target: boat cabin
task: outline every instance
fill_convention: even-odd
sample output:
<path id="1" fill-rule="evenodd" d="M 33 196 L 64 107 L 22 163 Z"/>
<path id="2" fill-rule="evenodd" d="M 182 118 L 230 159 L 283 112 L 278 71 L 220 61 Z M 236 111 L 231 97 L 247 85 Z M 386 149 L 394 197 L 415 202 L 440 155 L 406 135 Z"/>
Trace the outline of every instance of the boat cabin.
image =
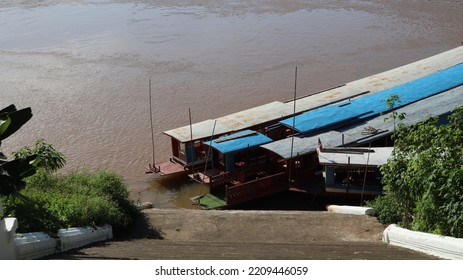
<path id="1" fill-rule="evenodd" d="M 354 194 L 377 195 L 382 194 L 381 177 L 379 167 L 387 162 L 393 151 L 393 147 L 384 147 L 366 148 L 357 147 L 353 148 L 335 148 L 318 150 L 319 163 L 324 167 L 323 174 L 325 181 L 325 191 L 329 193 L 345 193 Z"/>
<path id="2" fill-rule="evenodd" d="M 272 162 L 267 151 L 259 147 L 262 145 L 272 142 L 272 139 L 258 132 L 251 130 L 245 130 L 240 132 L 220 137 L 211 141 L 205 141 L 203 144 L 207 147 L 208 153 L 212 153 L 210 164 L 206 168 L 206 172 L 200 174 L 197 179 L 209 184 L 210 188 L 210 193 L 203 197 L 196 198 L 195 202 L 207 208 L 212 204 L 215 205 L 217 201 L 221 201 L 220 206 L 230 206 L 288 189 L 287 178 L 286 172 L 276 164 Z"/>
<path id="3" fill-rule="evenodd" d="M 204 142 L 204 145 L 209 146 L 212 150 L 212 158 L 211 167 L 226 172 L 232 172 L 237 169 L 241 169 L 246 167 L 249 165 L 254 165 L 265 160 L 265 155 L 259 147 L 260 145 L 268 143 L 272 141 L 269 137 L 255 131 L 249 130 L 244 130 L 244 131 L 221 137 L 211 141 Z"/>

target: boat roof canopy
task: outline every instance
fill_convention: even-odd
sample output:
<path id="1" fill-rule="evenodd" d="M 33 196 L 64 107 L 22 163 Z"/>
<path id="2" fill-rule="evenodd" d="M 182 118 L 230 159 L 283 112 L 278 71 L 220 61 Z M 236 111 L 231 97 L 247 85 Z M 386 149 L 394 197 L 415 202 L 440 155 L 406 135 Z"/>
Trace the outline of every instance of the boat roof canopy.
<path id="1" fill-rule="evenodd" d="M 294 129 L 302 133 L 309 133 L 327 127 L 338 125 L 343 125 L 352 122 L 379 115 L 389 110 L 387 102 L 388 98 L 392 95 L 397 95 L 399 98 L 394 106 L 395 108 L 402 107 L 434 95 L 462 85 L 463 83 L 463 64 L 459 64 L 437 72 L 433 73 L 418 79 L 384 90 L 339 104 L 331 105 L 318 108 L 307 112 L 297 116 L 280 121 L 284 126 L 293 127 L 294 122 Z"/>
<path id="2" fill-rule="evenodd" d="M 214 135 L 221 135 L 230 131 L 229 127 L 218 121 L 216 122 L 213 120 L 206 120 L 201 122 L 192 124 L 191 126 L 185 126 L 175 129 L 163 132 L 165 134 L 173 138 L 174 138 L 183 143 L 187 142 L 194 141 L 201 139 L 209 138 Z M 215 128 L 213 127 L 215 122 Z"/>
<path id="3" fill-rule="evenodd" d="M 294 102 L 296 102 L 296 113 L 306 112 L 310 113 L 325 107 L 343 105 L 347 108 L 351 105 L 352 101 L 384 91 L 382 100 L 387 100 L 389 94 L 397 94 L 400 98 L 400 102 L 404 102 L 409 93 L 403 84 L 418 86 L 422 89 L 423 85 L 409 83 L 422 78 L 435 78 L 432 82 L 424 80 L 432 89 L 432 93 L 426 98 L 399 104 L 400 108 L 394 109 L 398 114 L 405 113 L 405 119 L 400 122 L 406 125 L 415 124 L 424 120 L 429 117 L 441 117 L 447 115 L 456 108 L 463 106 L 463 87 L 461 77 L 461 63 L 463 63 L 463 45 L 454 49 L 381 73 L 348 83 L 342 86 L 327 90 L 317 94 L 301 97 L 294 101 L 282 102 L 273 102 L 254 108 L 236 113 L 213 120 L 208 120 L 192 124 L 191 131 L 189 125 L 163 132 L 181 142 L 201 140 L 208 140 L 221 135 L 233 133 L 245 129 L 249 129 L 253 126 L 286 119 L 286 126 L 292 127 L 294 108 Z M 369 110 L 360 113 L 338 126 L 326 126 L 312 133 L 302 133 L 297 137 L 259 144 L 263 148 L 275 153 L 285 160 L 313 153 L 317 150 L 318 137 L 322 142 L 324 147 L 359 146 L 364 145 L 393 133 L 394 129 L 393 119 L 389 118 L 385 122 L 385 117 L 380 115 L 371 115 L 367 118 L 361 118 L 373 110 L 369 101 L 363 105 Z M 456 73 L 445 72 L 447 69 L 456 67 Z M 454 74 L 458 76 L 459 81 L 451 80 Z M 403 90 L 406 94 L 396 92 L 397 88 Z M 444 72 L 436 76 L 430 74 Z M 386 91 L 394 87 L 395 91 Z M 240 149 L 237 144 L 233 149 Z M 308 128 L 300 128 L 302 132 Z M 350 104 L 346 101 L 350 98 Z"/>
<path id="4" fill-rule="evenodd" d="M 166 131 L 163 133 L 183 143 L 192 141 L 201 140 L 250 128 L 257 125 L 288 118 L 288 124 L 292 128 L 292 115 L 300 113 L 341 102 L 350 98 L 354 98 L 360 96 L 365 96 L 421 78 L 430 74 L 438 72 L 463 62 L 463 45 L 455 48 L 421 60 L 417 61 L 377 74 L 369 76 L 365 78 L 350 82 L 342 86 L 337 87 L 312 95 L 311 94 L 301 97 L 294 101 L 281 102 L 277 101 L 222 117 L 212 120 L 211 119 L 192 124 L 192 130 L 189 125 Z M 213 130 L 215 121 L 217 121 L 214 133 Z M 307 128 L 300 128 L 302 132 Z"/>
<path id="5" fill-rule="evenodd" d="M 245 130 L 238 133 L 227 135 L 219 138 L 212 141 L 207 141 L 203 144 L 210 146 L 215 149 L 222 153 L 227 153 L 234 152 L 257 146 L 268 143 L 272 141 L 269 137 L 255 131 L 249 130 Z"/>
<path id="6" fill-rule="evenodd" d="M 318 137 L 321 140 L 323 147 L 357 146 L 364 145 L 393 133 L 394 129 L 394 119 L 389 117 L 386 121 L 384 116 L 378 116 L 373 118 L 356 123 L 337 129 L 325 130 L 309 137 L 294 137 L 294 144 L 291 138 L 287 138 L 262 145 L 262 148 L 266 149 L 280 156 L 285 160 L 315 152 L 318 146 Z M 423 121 L 429 117 L 439 117 L 448 115 L 455 108 L 463 106 L 463 86 L 461 86 L 416 102 L 395 110 L 398 114 L 405 113 L 405 118 L 401 122 L 405 125 L 412 125 Z M 291 155 L 291 147 L 293 144 L 293 151 Z"/>
<path id="7" fill-rule="evenodd" d="M 191 131 L 189 125 L 164 132 L 165 134 L 178 140 L 181 142 L 187 142 L 210 138 L 214 129 L 214 135 L 221 135 L 250 128 L 250 127 L 276 120 L 284 118 L 292 114 L 293 110 L 290 105 L 277 101 L 267 104 L 218 118 L 215 120 L 207 120 L 193 124 Z M 214 127 L 214 123 L 216 123 L 215 130 Z"/>
<path id="8" fill-rule="evenodd" d="M 327 150 L 319 151 L 318 156 L 320 165 L 335 166 L 379 166 L 385 164 L 390 157 L 393 151 L 393 147 L 369 148 L 339 148 Z"/>

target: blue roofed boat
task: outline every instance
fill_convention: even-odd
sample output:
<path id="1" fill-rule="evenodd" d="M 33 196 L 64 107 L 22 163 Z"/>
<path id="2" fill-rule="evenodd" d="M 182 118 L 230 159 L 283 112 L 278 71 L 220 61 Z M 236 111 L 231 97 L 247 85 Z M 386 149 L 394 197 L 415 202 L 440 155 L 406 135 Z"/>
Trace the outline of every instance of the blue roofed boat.
<path id="1" fill-rule="evenodd" d="M 172 156 L 168 165 L 159 164 L 155 171 L 161 174 L 169 174 L 169 170 L 186 172 L 194 179 L 210 186 L 210 193 L 196 197 L 192 200 L 206 209 L 229 207 L 251 200 L 279 192 L 291 190 L 324 195 L 340 194 L 345 195 L 368 195 L 364 189 L 355 191 L 355 185 L 348 185 L 349 192 L 340 192 L 338 188 L 339 184 L 333 184 L 334 177 L 325 177 L 334 168 L 321 163 L 317 155 L 318 139 L 321 139 L 325 148 L 370 146 L 375 147 L 387 147 L 393 145 L 391 138 L 394 128 L 393 120 L 385 118 L 384 114 L 389 114 L 391 110 L 399 114 L 407 114 L 402 122 L 407 125 L 419 123 L 429 117 L 440 117 L 444 119 L 453 109 L 463 106 L 463 46 L 451 50 L 381 73 L 319 92 L 315 94 L 310 94 L 284 102 L 276 101 L 212 120 L 207 120 L 163 132 L 171 138 Z M 393 108 L 388 107 L 387 100 L 393 94 L 400 98 Z M 381 187 L 368 194 L 375 195 L 381 193 Z M 349 173 L 350 167 L 337 166 Z"/>

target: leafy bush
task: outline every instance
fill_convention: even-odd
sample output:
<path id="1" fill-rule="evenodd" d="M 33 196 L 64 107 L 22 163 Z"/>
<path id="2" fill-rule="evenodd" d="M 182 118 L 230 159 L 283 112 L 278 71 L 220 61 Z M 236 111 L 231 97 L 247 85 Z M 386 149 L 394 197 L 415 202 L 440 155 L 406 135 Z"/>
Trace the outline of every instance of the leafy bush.
<path id="1" fill-rule="evenodd" d="M 441 126 L 438 119 L 434 118 L 412 127 L 403 127 L 396 133 L 395 146 L 394 152 L 386 164 L 381 167 L 383 175 L 383 184 L 390 195 L 395 197 L 400 206 L 403 226 L 416 230 L 453 236 L 458 238 L 463 237 L 463 183 L 463 108 L 459 107 L 448 117 L 449 123 Z"/>
<path id="2" fill-rule="evenodd" d="M 40 139 L 36 141 L 34 148 L 29 148 L 31 147 L 26 146 L 12 153 L 15 159 L 22 158 L 33 155 L 37 155 L 40 160 L 37 165 L 37 167 L 44 168 L 48 171 L 55 171 L 63 167 L 66 163 L 66 158 L 64 154 L 58 151 L 50 144 L 46 143 L 44 139 Z"/>
<path id="3" fill-rule="evenodd" d="M 391 195 L 384 196 L 380 196 L 375 199 L 371 201 L 367 202 L 367 206 L 373 208 L 375 211 L 375 216 L 377 217 L 378 221 L 384 224 L 400 224 L 402 220 L 402 209 L 398 201 L 395 196 Z"/>
<path id="4" fill-rule="evenodd" d="M 103 171 L 99 171 L 94 174 L 85 171 L 66 176 L 50 174 L 66 164 L 65 156 L 40 138 L 36 143 L 34 148 L 25 147 L 14 153 L 15 160 L 8 161 L 5 155 L 0 152 L 0 198 L 4 206 L 4 215 L 17 217 L 20 222 L 18 232 L 45 231 L 52 236 L 56 235 L 60 228 L 87 226 L 98 226 L 106 224 L 112 225 L 115 236 L 124 234 L 130 228 L 139 212 L 135 206 L 129 199 L 129 194 L 121 177 L 114 173 Z M 0 110 L 0 143 L 22 127 L 32 116 L 31 108 L 17 110 L 14 104 Z"/>
<path id="5" fill-rule="evenodd" d="M 107 224 L 112 225 L 115 236 L 121 236 L 128 232 L 133 223 L 136 216 L 139 212 L 134 204 L 129 198 L 129 194 L 121 177 L 113 172 L 103 171 L 92 173 L 87 171 L 77 172 L 67 175 L 55 175 L 41 169 L 33 176 L 26 179 L 27 184 L 21 194 L 26 198 L 20 198 L 12 196 L 2 198 L 6 214 L 17 217 L 20 222 L 18 232 L 44 231 L 54 236 L 60 228 L 87 226 L 101 226 Z"/>

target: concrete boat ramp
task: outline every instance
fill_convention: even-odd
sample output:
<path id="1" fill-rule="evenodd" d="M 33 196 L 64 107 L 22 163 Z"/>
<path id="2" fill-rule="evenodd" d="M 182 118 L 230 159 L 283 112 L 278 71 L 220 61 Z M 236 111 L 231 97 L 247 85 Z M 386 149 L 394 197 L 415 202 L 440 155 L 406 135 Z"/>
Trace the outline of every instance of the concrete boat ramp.
<path id="1" fill-rule="evenodd" d="M 143 237 L 118 241 L 110 241 L 57 255 L 51 256 L 50 259 L 110 259 L 213 260 L 217 259 L 244 260 L 258 259 L 265 260 L 286 259 L 311 260 L 364 259 L 387 260 L 410 260 L 437 259 L 431 256 L 406 249 L 384 244 L 381 239 L 385 227 L 376 221 L 375 217 L 333 213 L 322 211 L 238 211 L 163 209 L 149 209 L 144 211 L 148 225 L 152 227 L 152 239 Z"/>

